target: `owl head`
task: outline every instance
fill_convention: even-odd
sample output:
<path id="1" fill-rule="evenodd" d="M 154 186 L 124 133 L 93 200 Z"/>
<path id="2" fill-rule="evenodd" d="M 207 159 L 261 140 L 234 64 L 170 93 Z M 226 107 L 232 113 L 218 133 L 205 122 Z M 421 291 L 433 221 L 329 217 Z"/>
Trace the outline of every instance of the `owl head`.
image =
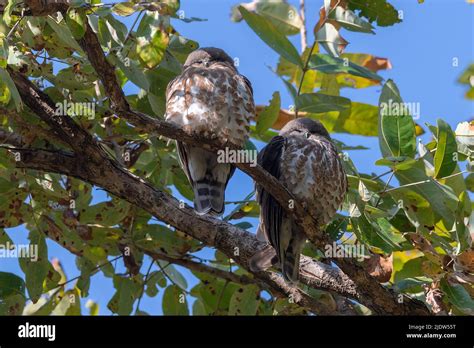
<path id="1" fill-rule="evenodd" d="M 307 118 L 298 118 L 289 122 L 281 129 L 279 134 L 282 136 L 294 135 L 299 136 L 304 136 L 308 138 L 312 135 L 316 135 L 323 136 L 330 139 L 330 135 L 320 121 Z"/>
<path id="2" fill-rule="evenodd" d="M 190 53 L 185 62 L 184 67 L 185 68 L 192 65 L 197 66 L 203 66 L 207 67 L 213 63 L 221 62 L 222 63 L 228 63 L 232 67 L 234 67 L 234 62 L 230 56 L 223 50 L 218 48 L 212 47 L 206 47 L 204 48 L 200 48 Z"/>

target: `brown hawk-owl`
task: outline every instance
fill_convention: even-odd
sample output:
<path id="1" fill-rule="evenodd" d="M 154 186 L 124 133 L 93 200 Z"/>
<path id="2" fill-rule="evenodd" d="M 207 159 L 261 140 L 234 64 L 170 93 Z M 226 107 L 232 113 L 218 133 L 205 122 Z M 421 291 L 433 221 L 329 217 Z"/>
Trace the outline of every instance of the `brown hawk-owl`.
<path id="1" fill-rule="evenodd" d="M 169 83 L 166 94 L 166 120 L 183 127 L 185 131 L 207 137 L 218 138 L 223 142 L 229 142 L 242 147 L 248 139 L 250 119 L 254 117 L 255 110 L 252 87 L 248 79 L 238 73 L 233 61 L 223 50 L 216 48 L 201 48 L 191 53 L 185 62 L 182 73 Z M 209 213 L 215 215 L 222 213 L 224 206 L 224 196 L 226 185 L 236 169 L 231 163 L 219 163 L 217 154 L 177 141 L 177 148 L 182 167 L 193 188 L 195 210 L 200 214 Z"/>
<path id="2" fill-rule="evenodd" d="M 347 179 L 335 146 L 332 141 L 328 132 L 320 122 L 306 118 L 298 118 L 287 123 L 281 130 L 278 136 L 273 137 L 259 154 L 258 162 L 262 167 L 279 180 L 314 218 L 319 226 L 330 222 L 343 200 L 348 187 Z M 259 239 L 267 241 L 271 246 L 263 249 L 251 258 L 251 268 L 258 270 L 264 269 L 277 262 L 279 263 L 285 280 L 295 284 L 298 280 L 300 254 L 307 236 L 294 222 L 292 218 L 270 194 L 257 184 L 257 199 L 261 207 L 260 214 L 260 224 L 257 234 Z"/>

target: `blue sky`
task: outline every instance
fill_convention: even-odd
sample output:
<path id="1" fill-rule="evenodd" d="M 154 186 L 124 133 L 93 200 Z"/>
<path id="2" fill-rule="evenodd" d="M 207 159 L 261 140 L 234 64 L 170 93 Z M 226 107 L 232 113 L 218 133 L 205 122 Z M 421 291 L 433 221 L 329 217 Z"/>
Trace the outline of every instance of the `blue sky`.
<path id="1" fill-rule="evenodd" d="M 458 122 L 471 119 L 474 115 L 474 104 L 463 98 L 466 88 L 456 82 L 463 70 L 473 61 L 474 53 L 474 5 L 468 5 L 465 0 L 425 0 L 425 4 L 418 4 L 418 0 L 390 0 L 396 8 L 403 11 L 403 22 L 391 27 L 376 27 L 376 36 L 345 31 L 343 35 L 350 43 L 346 49 L 347 53 L 367 53 L 390 59 L 393 69 L 378 72 L 386 79 L 392 78 L 399 87 L 404 101 L 421 103 L 421 118 L 417 121 L 422 125 L 426 122 L 434 124 L 437 118 L 444 118 L 454 129 Z M 238 1 L 220 0 L 182 0 L 181 8 L 187 17 L 206 18 L 206 22 L 186 23 L 173 19 L 174 27 L 184 36 L 197 41 L 202 46 L 220 47 L 233 57 L 238 57 L 240 62 L 239 70 L 252 81 L 256 104 L 267 104 L 275 90 L 281 91 L 283 107 L 289 107 L 291 101 L 280 79 L 268 69 L 267 65 L 275 67 L 278 60 L 277 54 L 262 42 L 254 32 L 244 23 L 234 23 L 230 21 L 230 9 Z M 350 157 L 363 172 L 381 173 L 385 168 L 372 165 L 380 157 L 377 138 L 338 134 L 333 136 L 349 145 L 363 145 L 371 149 L 363 151 L 350 151 Z M 100 314 L 110 314 L 106 306 L 115 291 L 110 280 L 97 273 L 92 279 L 90 298 L 100 304 Z M 227 200 L 241 200 L 253 189 L 253 182 L 245 175 L 237 170 L 229 185 L 226 194 Z M 377 105 L 381 87 L 373 87 L 365 90 L 342 89 L 341 95 L 356 101 Z M 59 257 L 69 278 L 79 274 L 74 259 L 68 252 L 49 241 L 49 258 Z M 312 43 L 312 28 L 323 0 L 307 0 L 307 20 L 310 25 L 308 32 Z M 151 314 L 161 314 L 161 292 L 157 297 L 150 299 L 145 296 L 142 301 L 141 308 Z M 17 260 L 2 259 L 0 263 L 0 271 L 8 271 L 22 275 Z M 15 243 L 27 243 L 27 233 L 23 227 L 7 230 Z M 95 202 L 107 199 L 103 191 L 96 191 Z M 191 286 L 195 282 L 187 271 L 180 268 Z M 299 49 L 299 37 L 295 36 L 290 38 Z M 118 260 L 117 269 L 123 271 L 122 262 Z M 128 25 L 134 20 L 132 16 L 125 20 Z M 457 67 L 452 65 L 455 58 L 459 62 Z M 430 137 L 427 133 L 421 139 L 425 141 Z M 148 266 L 148 260 L 143 265 L 145 271 Z M 299 1 L 288 1 L 294 5 Z M 125 91 L 131 93 L 133 89 Z"/>

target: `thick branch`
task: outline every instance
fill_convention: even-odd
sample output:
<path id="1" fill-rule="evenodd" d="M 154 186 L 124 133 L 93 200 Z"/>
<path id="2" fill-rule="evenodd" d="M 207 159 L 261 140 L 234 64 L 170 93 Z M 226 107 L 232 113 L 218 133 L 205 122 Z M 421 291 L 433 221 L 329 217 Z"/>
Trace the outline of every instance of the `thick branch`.
<path id="1" fill-rule="evenodd" d="M 210 217 L 199 216 L 190 207 L 180 208 L 178 200 L 154 188 L 141 179 L 122 169 L 114 162 L 110 162 L 99 168 L 96 164 L 79 162 L 74 155 L 60 151 L 55 152 L 42 150 L 20 149 L 13 149 L 21 153 L 21 161 L 15 163 L 19 167 L 58 173 L 75 177 L 103 188 L 109 192 L 132 203 L 144 209 L 159 219 L 174 226 L 210 246 L 216 247 L 244 268 L 249 269 L 248 260 L 261 247 L 261 243 L 257 241 L 254 235 L 227 223 Z M 355 299 L 359 298 L 352 281 L 335 268 L 333 274 L 342 276 L 337 279 L 332 279 L 325 265 L 311 261 L 308 269 L 317 270 L 311 277 L 304 277 L 308 283 L 315 287 Z M 329 310 L 324 308 L 316 301 L 299 289 L 289 287 L 284 281 L 282 277 L 272 272 L 259 272 L 255 277 L 255 281 L 274 292 L 287 296 L 291 295 L 295 302 L 317 313 L 323 312 L 329 315 Z M 333 288 L 333 284 L 340 284 L 338 288 Z M 314 278 L 324 274 L 324 278 Z M 237 249 L 239 254 L 234 254 Z"/>

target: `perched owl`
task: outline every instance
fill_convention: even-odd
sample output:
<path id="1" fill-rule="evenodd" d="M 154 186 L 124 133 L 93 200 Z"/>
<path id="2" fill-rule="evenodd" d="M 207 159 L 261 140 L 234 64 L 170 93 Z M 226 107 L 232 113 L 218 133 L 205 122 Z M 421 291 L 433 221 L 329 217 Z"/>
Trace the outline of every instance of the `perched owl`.
<path id="1" fill-rule="evenodd" d="M 191 53 L 185 62 L 182 73 L 169 83 L 166 93 L 166 120 L 182 127 L 186 132 L 212 138 L 218 138 L 223 142 L 228 142 L 243 147 L 248 138 L 250 119 L 254 117 L 255 111 L 252 86 L 248 79 L 238 73 L 233 61 L 223 50 L 216 48 L 201 48 Z M 177 141 L 177 147 L 182 167 L 194 191 L 194 202 L 195 210 L 200 214 L 208 213 L 214 215 L 222 214 L 224 207 L 224 195 L 227 183 L 235 171 L 235 167 L 230 163 L 219 163 L 217 154 Z"/>
<path id="2" fill-rule="evenodd" d="M 281 130 L 279 136 L 275 136 L 263 150 L 259 153 L 258 162 L 262 167 L 279 180 L 314 218 L 319 226 L 330 222 L 343 200 L 348 187 L 347 179 L 336 149 L 328 132 L 320 122 L 306 118 L 298 118 L 287 123 Z M 269 243 L 271 247 L 265 248 L 251 258 L 250 265 L 253 270 L 260 270 L 279 262 L 285 281 L 293 283 L 298 282 L 300 253 L 307 237 L 306 233 L 297 226 L 292 218 L 270 194 L 257 184 L 257 199 L 261 207 L 260 216 L 260 224 L 257 236 Z"/>

